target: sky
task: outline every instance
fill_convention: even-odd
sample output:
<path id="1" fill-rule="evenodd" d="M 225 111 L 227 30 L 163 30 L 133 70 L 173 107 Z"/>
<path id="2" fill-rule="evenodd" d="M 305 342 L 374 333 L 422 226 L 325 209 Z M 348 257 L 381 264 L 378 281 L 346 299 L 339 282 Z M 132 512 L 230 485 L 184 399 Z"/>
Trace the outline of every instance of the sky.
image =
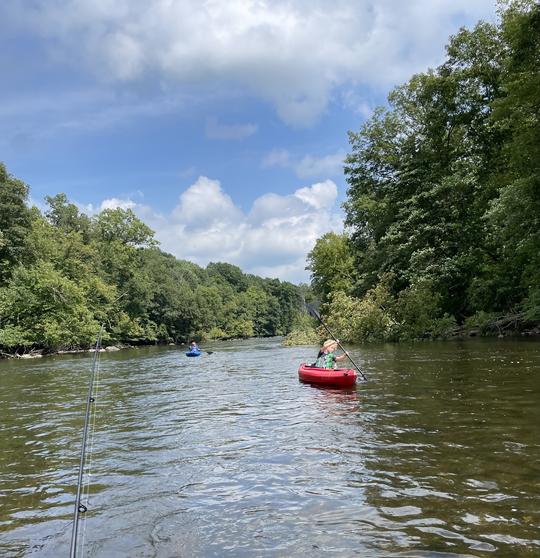
<path id="1" fill-rule="evenodd" d="M 305 258 L 319 237 L 329 231 L 342 232 L 347 185 L 343 172 L 343 160 L 349 149 L 347 131 L 357 131 L 377 106 L 384 105 L 392 88 L 443 62 L 449 37 L 463 27 L 472 28 L 479 20 L 496 21 L 496 0 L 97 0 L 0 0 L 0 158 L 10 173 L 30 185 L 30 202 L 44 209 L 44 197 L 62 192 L 90 216 L 106 208 L 130 208 L 154 230 L 162 250 L 204 266 L 213 260 L 233 263 L 248 273 L 299 283 L 310 281 Z"/>

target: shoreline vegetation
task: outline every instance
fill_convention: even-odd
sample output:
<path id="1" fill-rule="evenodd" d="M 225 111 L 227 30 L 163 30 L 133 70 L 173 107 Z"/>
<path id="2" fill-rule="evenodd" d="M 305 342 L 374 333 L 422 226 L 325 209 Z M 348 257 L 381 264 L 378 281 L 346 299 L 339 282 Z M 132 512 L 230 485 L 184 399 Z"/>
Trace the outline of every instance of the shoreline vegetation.
<path id="1" fill-rule="evenodd" d="M 14 352 L 10 353 L 0 352 L 0 358 L 21 359 L 26 359 L 41 358 L 49 356 L 72 354 L 95 353 L 95 346 L 80 347 L 67 349 L 39 349 L 33 348 L 25 352 Z M 154 346 L 176 346 L 185 348 L 187 350 L 189 347 L 189 342 L 175 342 L 156 341 L 152 342 L 148 341 L 136 344 L 124 343 L 119 343 L 112 345 L 102 346 L 97 350 L 101 353 L 117 352 L 126 349 L 133 349 Z"/>
<path id="2" fill-rule="evenodd" d="M 485 335 L 536 334 L 540 325 L 540 95 L 540 4 L 532 0 L 499 2 L 498 23 L 479 22 L 472 30 L 462 29 L 448 41 L 446 58 L 439 67 L 416 75 L 389 93 L 387 106 L 376 109 L 358 132 L 349 132 L 350 151 L 344 167 L 348 188 L 345 204 L 345 234 L 328 233 L 319 239 L 308 257 L 314 296 L 322 302 L 320 311 L 329 327 L 341 340 L 349 342 L 390 341 L 452 337 L 467 334 Z"/>
<path id="3" fill-rule="evenodd" d="M 462 339 L 479 338 L 519 339 L 526 338 L 540 340 L 540 325 L 533 328 L 524 330 L 520 332 L 514 331 L 507 332 L 501 331 L 499 333 L 491 332 L 486 333 L 476 329 L 472 329 L 460 328 L 446 335 L 437 337 L 427 334 L 421 337 L 410 338 L 409 341 L 419 342 L 432 341 L 449 341 Z M 329 336 L 321 330 L 314 330 L 310 331 L 293 331 L 284 338 L 283 345 L 288 347 L 297 346 L 320 346 L 323 340 Z M 373 343 L 380 342 L 393 342 L 392 340 L 376 339 L 369 341 Z M 341 338 L 340 341 L 354 344 L 356 343 Z"/>
<path id="4" fill-rule="evenodd" d="M 277 279 L 267 279 L 244 273 L 236 266 L 226 263 L 210 263 L 204 268 L 161 251 L 151 229 L 129 209 L 106 209 L 90 217 L 83 213 L 62 194 L 46 198 L 47 208 L 43 213 L 36 207 L 28 207 L 29 186 L 8 173 L 0 162 L 0 356 L 33 354 L 75 350 L 92 346 L 103 323 L 102 345 L 109 346 L 186 342 L 191 339 L 207 340 L 285 335 L 295 327 L 297 318 L 303 311 L 303 288 Z"/>
<path id="5" fill-rule="evenodd" d="M 152 230 L 128 209 L 105 209 L 92 217 L 84 214 L 62 194 L 46 197 L 47 211 L 28 206 L 29 187 L 0 165 L 0 356 L 72 350 L 92 345 L 101 323 L 105 324 L 103 345 L 146 344 L 284 335 L 286 344 L 318 343 L 325 335 L 305 312 L 303 301 L 321 301 L 320 313 L 341 342 L 356 343 L 434 339 L 468 336 L 539 335 L 540 327 L 540 5 L 533 0 L 500 1 L 498 23 L 479 22 L 472 30 L 462 29 L 448 40 L 446 60 L 438 67 L 416 75 L 389 93 L 387 106 L 376 109 L 358 132 L 349 132 L 350 152 L 344 161 L 347 184 L 344 234 L 328 233 L 319 238 L 307 258 L 312 285 L 298 285 L 243 273 L 241 269 L 228 263 L 211 263 L 205 268 L 160 251 Z"/>

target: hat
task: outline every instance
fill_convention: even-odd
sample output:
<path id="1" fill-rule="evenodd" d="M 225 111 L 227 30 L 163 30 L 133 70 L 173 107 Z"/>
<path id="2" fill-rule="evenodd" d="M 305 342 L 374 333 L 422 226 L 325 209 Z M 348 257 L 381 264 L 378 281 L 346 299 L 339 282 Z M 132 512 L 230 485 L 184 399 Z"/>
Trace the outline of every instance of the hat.
<path id="1" fill-rule="evenodd" d="M 335 340 L 331 339 L 328 339 L 323 343 L 322 348 L 325 349 L 338 344 Z"/>

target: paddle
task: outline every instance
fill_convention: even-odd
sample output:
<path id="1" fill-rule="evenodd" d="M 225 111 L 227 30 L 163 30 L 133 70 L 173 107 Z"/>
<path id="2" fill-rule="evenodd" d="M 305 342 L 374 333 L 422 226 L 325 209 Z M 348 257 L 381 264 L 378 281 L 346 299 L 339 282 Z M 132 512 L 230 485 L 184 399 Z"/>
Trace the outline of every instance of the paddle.
<path id="1" fill-rule="evenodd" d="M 335 340 L 338 345 L 344 352 L 347 356 L 351 362 L 358 371 L 362 377 L 364 381 L 367 381 L 367 377 L 365 375 L 359 367 L 353 360 L 348 353 L 341 344 L 339 340 L 335 337 L 327 326 L 322 319 L 320 315 L 314 308 L 307 304 L 306 305 L 308 311 L 311 316 L 316 318 L 324 327 L 332 338 Z"/>

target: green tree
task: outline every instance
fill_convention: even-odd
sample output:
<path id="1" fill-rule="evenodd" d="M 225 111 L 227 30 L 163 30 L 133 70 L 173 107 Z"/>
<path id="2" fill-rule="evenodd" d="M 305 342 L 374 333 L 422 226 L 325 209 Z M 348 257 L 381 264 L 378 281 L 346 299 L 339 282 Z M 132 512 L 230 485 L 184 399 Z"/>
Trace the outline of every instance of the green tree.
<path id="1" fill-rule="evenodd" d="M 28 267 L 17 267 L 7 288 L 0 290 L 0 344 L 8 347 L 25 346 L 34 346 L 50 348 L 68 347 L 91 343 L 99 330 L 99 325 L 88 305 L 85 290 L 53 268 L 53 264 L 46 262 L 41 262 L 34 266 Z"/>
<path id="2" fill-rule="evenodd" d="M 499 189 L 499 195 L 492 203 L 487 213 L 493 251 L 497 256 L 485 269 L 485 276 L 497 279 L 491 284 L 492 304 L 485 310 L 507 311 L 521 308 L 529 319 L 540 319 L 540 216 L 540 94 L 540 4 L 531 0 L 511 2 L 502 15 L 502 32 L 507 48 L 501 79 L 501 96 L 493 103 L 494 109 L 492 120 L 504 139 L 501 156 L 501 165 L 492 180 Z"/>
<path id="3" fill-rule="evenodd" d="M 76 205 L 69 202 L 66 195 L 62 192 L 52 197 L 46 195 L 45 199 L 49 207 L 45 214 L 50 223 L 60 230 L 68 232 L 76 232 L 81 233 L 87 242 L 90 230 L 90 220 L 87 215 L 80 213 Z"/>
<path id="4" fill-rule="evenodd" d="M 393 279 L 390 286 L 393 296 L 418 284 L 429 284 L 440 310 L 462 320 L 475 309 L 476 300 L 471 294 L 471 285 L 493 255 L 487 238 L 485 214 L 490 202 L 498 194 L 492 179 L 494 169 L 500 168 L 501 132 L 491 123 L 492 103 L 498 98 L 505 49 L 497 26 L 481 23 L 472 31 L 462 30 L 449 41 L 447 61 L 436 70 L 414 76 L 408 83 L 396 89 L 389 95 L 389 109 L 379 109 L 357 134 L 350 133 L 352 152 L 347 158 L 345 170 L 349 187 L 345 210 L 354 250 L 356 271 L 355 294 L 362 297 L 379 282 L 381 276 L 390 272 Z"/>
<path id="5" fill-rule="evenodd" d="M 307 257 L 308 264 L 307 269 L 311 271 L 311 285 L 315 295 L 319 296 L 324 303 L 331 292 L 341 291 L 351 293 L 354 277 L 354 257 L 352 253 L 352 247 L 348 237 L 344 234 L 339 235 L 333 232 L 328 232 L 318 239 L 314 247 L 309 253 Z"/>
<path id="6" fill-rule="evenodd" d="M 215 281 L 228 283 L 231 286 L 238 292 L 243 291 L 248 287 L 248 281 L 247 277 L 239 267 L 228 263 L 217 262 L 210 262 L 206 268 L 209 277 Z"/>
<path id="7" fill-rule="evenodd" d="M 4 165 L 0 162 L 0 285 L 8 279 L 14 266 L 19 262 L 23 261 L 27 246 L 27 238 L 31 225 L 31 213 L 26 204 L 28 197 L 28 186 L 23 182 L 15 178 L 8 173 Z"/>
<path id="8" fill-rule="evenodd" d="M 139 247 L 146 246 L 155 246 L 157 243 L 154 238 L 154 231 L 140 220 L 136 216 L 131 209 L 115 208 L 117 209 L 106 209 L 100 212 L 94 219 L 94 230 L 100 240 L 107 242 L 117 242 L 127 246 Z"/>

